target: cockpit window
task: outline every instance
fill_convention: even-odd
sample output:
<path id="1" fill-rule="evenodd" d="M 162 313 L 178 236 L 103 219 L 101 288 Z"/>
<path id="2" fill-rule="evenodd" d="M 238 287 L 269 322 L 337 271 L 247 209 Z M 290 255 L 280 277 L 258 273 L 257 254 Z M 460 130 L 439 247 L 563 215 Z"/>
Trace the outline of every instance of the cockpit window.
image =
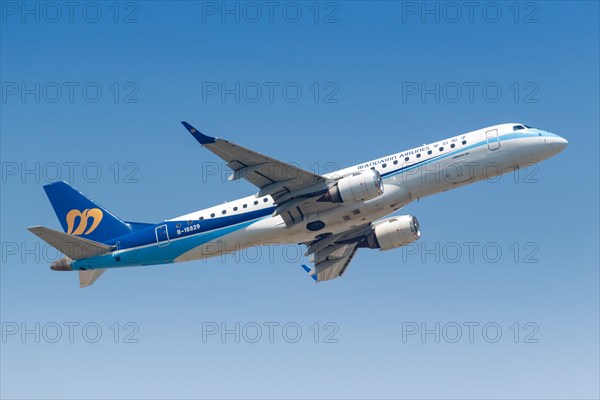
<path id="1" fill-rule="evenodd" d="M 521 124 L 519 125 L 514 125 L 513 127 L 513 131 L 521 130 L 526 129 L 534 129 L 533 127 Z"/>

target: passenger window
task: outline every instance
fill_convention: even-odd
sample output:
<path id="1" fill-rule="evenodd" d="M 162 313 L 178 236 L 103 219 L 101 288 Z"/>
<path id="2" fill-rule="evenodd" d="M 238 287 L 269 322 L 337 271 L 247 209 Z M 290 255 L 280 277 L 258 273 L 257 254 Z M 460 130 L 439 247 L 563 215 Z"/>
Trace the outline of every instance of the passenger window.
<path id="1" fill-rule="evenodd" d="M 415 156 L 418 158 L 422 157 L 421 156 L 421 154 L 419 153 Z"/>
<path id="2" fill-rule="evenodd" d="M 267 202 L 268 200 L 269 199 L 265 197 L 263 200 L 263 202 Z"/>
<path id="3" fill-rule="evenodd" d="M 254 201 L 254 205 L 258 205 L 258 201 Z"/>
<path id="4" fill-rule="evenodd" d="M 387 166 L 387 165 L 385 162 L 383 165 L 382 163 L 382 168 L 386 168 Z"/>
<path id="5" fill-rule="evenodd" d="M 462 143 L 464 145 L 466 145 L 467 141 L 465 140 L 463 140 Z"/>
<path id="6" fill-rule="evenodd" d="M 439 149 L 440 152 L 444 150 L 443 146 L 442 148 L 441 146 Z"/>
<path id="7" fill-rule="evenodd" d="M 408 162 L 409 161 L 409 157 L 405 157 L 405 161 Z"/>
<path id="8" fill-rule="evenodd" d="M 455 144 L 453 144 L 455 143 L 451 144 L 450 148 L 451 146 L 451 148 L 455 148 Z"/>
<path id="9" fill-rule="evenodd" d="M 233 210 L 233 211 L 237 211 L 238 209 L 238 207 L 234 207 Z"/>
<path id="10" fill-rule="evenodd" d="M 432 150 L 429 150 L 428 153 L 430 156 L 432 154 Z"/>
<path id="11" fill-rule="evenodd" d="M 226 210 L 222 210 L 222 213 L 223 215 L 226 214 Z"/>
<path id="12" fill-rule="evenodd" d="M 210 217 L 211 215 L 211 218 L 214 218 L 215 217 L 215 213 L 211 213 Z"/>
<path id="13" fill-rule="evenodd" d="M 394 160 L 393 163 L 395 165 L 399 164 L 398 163 L 398 160 Z"/>
<path id="14" fill-rule="evenodd" d="M 247 208 L 247 204 L 243 204 L 243 208 Z"/>

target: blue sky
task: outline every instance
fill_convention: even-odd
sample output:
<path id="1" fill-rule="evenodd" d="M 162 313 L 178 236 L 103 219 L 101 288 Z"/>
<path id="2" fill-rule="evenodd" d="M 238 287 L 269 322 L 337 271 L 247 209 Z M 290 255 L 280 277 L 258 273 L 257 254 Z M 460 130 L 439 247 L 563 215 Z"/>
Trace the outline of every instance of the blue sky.
<path id="1" fill-rule="evenodd" d="M 0 271 L 2 337 L 0 396 L 9 398 L 599 398 L 598 150 L 599 124 L 599 10 L 597 2 L 479 3 L 470 10 L 462 3 L 384 2 L 279 3 L 270 10 L 260 3 L 182 2 L 78 3 L 72 10 L 58 3 L 1 2 L 1 219 L 2 265 Z M 76 274 L 52 272 L 47 266 L 57 256 L 25 229 L 33 224 L 61 228 L 41 186 L 57 179 L 63 179 L 126 220 L 154 222 L 254 193 L 248 183 L 225 183 L 223 167 L 215 156 L 202 149 L 178 123 L 184 119 L 208 133 L 320 172 L 351 165 L 446 137 L 502 122 L 520 121 L 564 136 L 571 143 L 565 152 L 519 175 L 473 185 L 419 201 L 402 211 L 419 217 L 424 237 L 413 247 L 385 252 L 361 249 L 344 278 L 316 286 L 304 275 L 296 246 L 182 264 L 108 271 L 91 289 L 79 290 Z"/>

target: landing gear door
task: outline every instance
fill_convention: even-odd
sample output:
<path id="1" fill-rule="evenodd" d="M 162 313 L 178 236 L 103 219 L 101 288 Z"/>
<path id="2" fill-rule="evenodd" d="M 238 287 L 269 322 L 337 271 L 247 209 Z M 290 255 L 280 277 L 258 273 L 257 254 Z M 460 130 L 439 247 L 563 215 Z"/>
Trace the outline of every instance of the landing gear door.
<path id="1" fill-rule="evenodd" d="M 497 129 L 493 129 L 486 132 L 486 136 L 488 151 L 492 152 L 497 150 L 501 147 L 498 135 L 498 131 Z"/>
<path id="2" fill-rule="evenodd" d="M 169 240 L 167 225 L 165 224 L 159 226 L 155 228 L 156 239 L 159 247 L 163 247 L 169 245 L 170 241 Z"/>

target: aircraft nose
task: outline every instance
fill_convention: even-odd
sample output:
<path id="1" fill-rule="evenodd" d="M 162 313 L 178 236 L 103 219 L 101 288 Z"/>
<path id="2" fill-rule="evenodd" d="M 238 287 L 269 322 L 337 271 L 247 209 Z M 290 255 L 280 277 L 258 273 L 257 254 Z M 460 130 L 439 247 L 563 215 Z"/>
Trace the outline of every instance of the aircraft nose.
<path id="1" fill-rule="evenodd" d="M 557 135 L 553 135 L 555 136 L 547 137 L 546 140 L 546 144 L 547 144 L 551 147 L 557 152 L 559 152 L 563 150 L 567 147 L 568 143 L 568 141 L 564 138 Z"/>

